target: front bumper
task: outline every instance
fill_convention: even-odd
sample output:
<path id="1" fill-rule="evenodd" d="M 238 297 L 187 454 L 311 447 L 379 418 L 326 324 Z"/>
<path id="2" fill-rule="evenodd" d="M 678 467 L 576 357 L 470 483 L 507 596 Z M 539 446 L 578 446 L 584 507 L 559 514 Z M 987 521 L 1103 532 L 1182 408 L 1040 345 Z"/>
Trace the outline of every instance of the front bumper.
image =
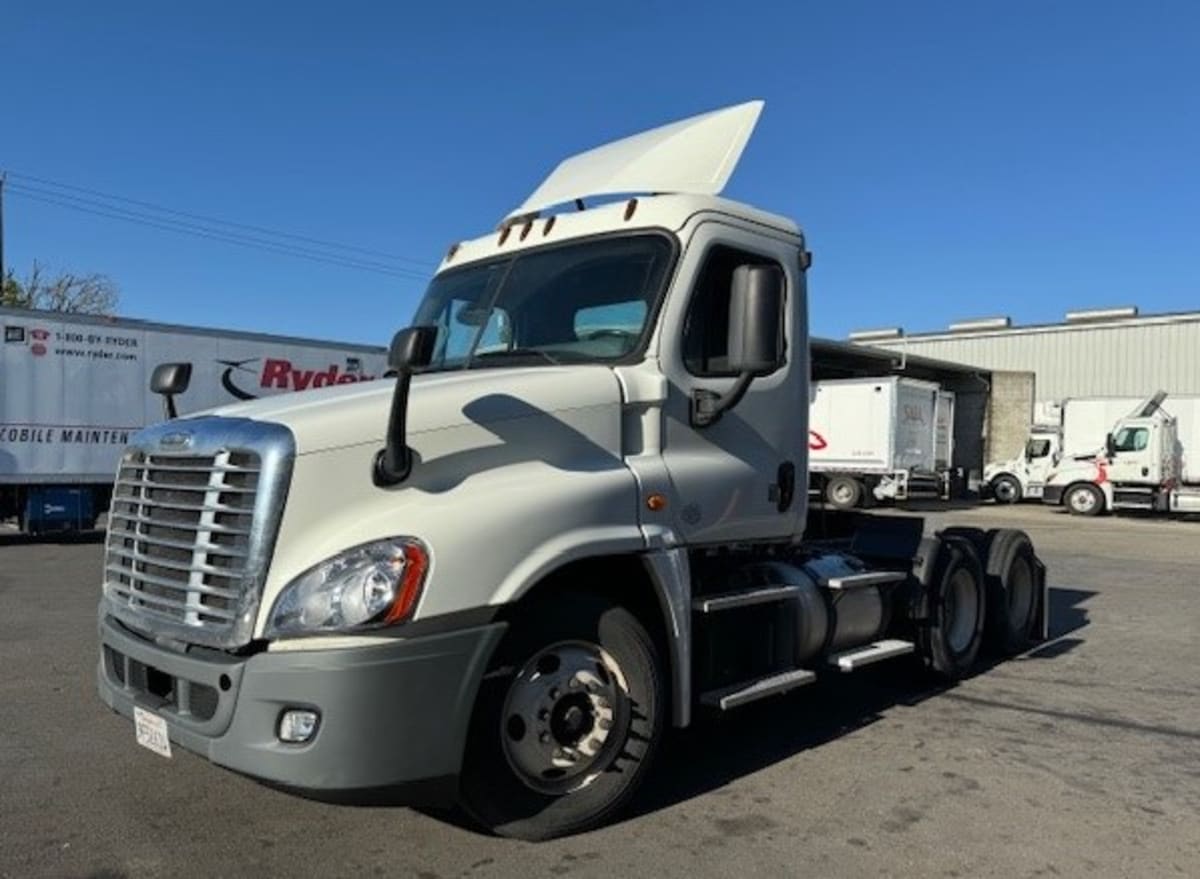
<path id="1" fill-rule="evenodd" d="M 1041 498 L 1043 503 L 1049 505 L 1061 505 L 1066 486 L 1048 485 L 1043 485 Z"/>
<path id="2" fill-rule="evenodd" d="M 311 793 L 360 792 L 422 787 L 422 782 L 439 789 L 459 773 L 471 712 L 481 677 L 506 625 L 497 623 L 400 640 L 393 644 L 345 649 L 267 652 L 239 658 L 215 651 L 181 653 L 158 646 L 108 618 L 100 618 L 101 655 L 98 672 L 99 696 L 112 710 L 131 718 L 136 705 L 166 718 L 171 741 L 226 768 L 279 785 Z M 316 708 L 321 718 L 314 739 L 302 745 L 283 743 L 276 738 L 280 714 L 286 708 Z"/>

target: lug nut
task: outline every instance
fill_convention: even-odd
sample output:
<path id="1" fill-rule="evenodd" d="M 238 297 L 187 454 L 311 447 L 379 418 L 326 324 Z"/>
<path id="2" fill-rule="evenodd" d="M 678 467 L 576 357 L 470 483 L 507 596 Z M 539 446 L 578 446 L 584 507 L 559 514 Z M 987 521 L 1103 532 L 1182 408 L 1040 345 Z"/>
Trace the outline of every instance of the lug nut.
<path id="1" fill-rule="evenodd" d="M 550 734 L 547 732 L 542 732 L 539 736 L 539 742 L 543 744 L 547 744 L 550 742 L 551 738 Z"/>

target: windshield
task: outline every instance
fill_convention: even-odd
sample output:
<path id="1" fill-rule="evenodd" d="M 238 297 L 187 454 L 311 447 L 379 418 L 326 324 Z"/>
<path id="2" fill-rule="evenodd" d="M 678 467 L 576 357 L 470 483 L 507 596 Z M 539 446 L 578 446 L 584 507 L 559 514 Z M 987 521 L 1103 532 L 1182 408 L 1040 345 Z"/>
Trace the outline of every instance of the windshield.
<path id="1" fill-rule="evenodd" d="M 439 329 L 430 370 L 486 366 L 521 360 L 521 365 L 618 361 L 638 348 L 649 329 L 648 321 L 663 290 L 673 250 L 670 240 L 659 233 L 597 239 L 540 249 L 444 273 L 433 280 L 415 315 L 414 324 L 434 325 Z"/>

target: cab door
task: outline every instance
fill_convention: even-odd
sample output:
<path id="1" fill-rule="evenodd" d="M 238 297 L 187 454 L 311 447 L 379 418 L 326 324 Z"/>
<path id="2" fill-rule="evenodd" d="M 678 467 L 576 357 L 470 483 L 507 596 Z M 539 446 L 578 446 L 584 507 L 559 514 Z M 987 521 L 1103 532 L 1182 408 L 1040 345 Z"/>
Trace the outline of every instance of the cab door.
<path id="1" fill-rule="evenodd" d="M 661 325 L 660 360 L 668 386 L 664 407 L 663 456 L 673 489 L 673 525 L 687 544 L 705 544 L 787 537 L 795 532 L 805 516 L 807 500 L 808 345 L 804 280 L 800 265 L 801 239 L 776 238 L 709 220 L 698 225 L 689 242 Z M 698 391 L 727 395 L 737 378 L 728 369 L 729 296 L 733 270 L 743 265 L 777 265 L 785 279 L 783 329 L 785 350 L 784 363 L 772 373 L 755 379 L 739 403 L 713 424 L 701 428 L 692 424 L 691 410 Z"/>

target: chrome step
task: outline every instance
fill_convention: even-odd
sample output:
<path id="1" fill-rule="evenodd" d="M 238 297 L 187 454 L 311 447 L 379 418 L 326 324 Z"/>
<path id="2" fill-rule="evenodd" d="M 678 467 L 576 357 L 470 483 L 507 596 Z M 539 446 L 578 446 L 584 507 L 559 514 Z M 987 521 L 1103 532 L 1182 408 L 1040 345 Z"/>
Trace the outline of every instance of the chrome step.
<path id="1" fill-rule="evenodd" d="M 796 597 L 802 591 L 800 586 L 775 586 L 745 591 L 725 593 L 707 597 L 698 598 L 693 601 L 693 609 L 700 613 L 711 613 L 731 609 L 784 600 Z"/>
<path id="2" fill-rule="evenodd" d="M 911 642 L 895 639 L 886 639 L 831 655 L 827 660 L 830 665 L 844 672 L 850 672 L 862 667 L 884 660 L 914 652 L 916 646 Z"/>
<path id="3" fill-rule="evenodd" d="M 908 573 L 896 571 L 871 571 L 850 575 L 830 578 L 819 584 L 823 587 L 834 591 L 847 591 L 855 589 L 885 585 L 902 582 L 908 578 Z"/>
<path id="4" fill-rule="evenodd" d="M 785 672 L 773 674 L 756 680 L 706 692 L 701 695 L 701 702 L 706 705 L 726 710 L 801 686 L 809 684 L 816 680 L 816 673 L 805 669 L 794 669 Z"/>

